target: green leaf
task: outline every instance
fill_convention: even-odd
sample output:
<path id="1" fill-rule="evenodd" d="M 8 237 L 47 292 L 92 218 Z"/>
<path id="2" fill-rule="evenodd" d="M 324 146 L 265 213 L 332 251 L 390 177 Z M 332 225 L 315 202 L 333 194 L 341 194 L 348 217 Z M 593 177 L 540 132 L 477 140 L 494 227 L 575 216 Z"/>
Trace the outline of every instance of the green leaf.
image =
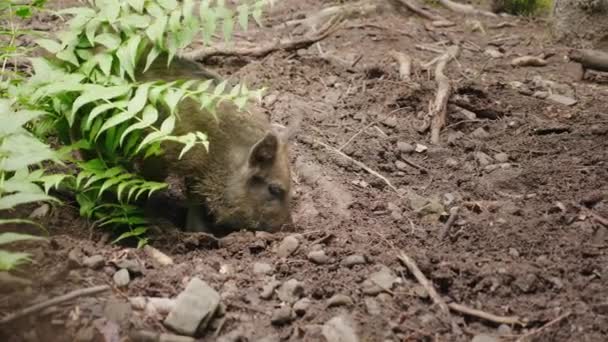
<path id="1" fill-rule="evenodd" d="M 186 22 L 190 21 L 193 16 L 194 10 L 194 5 L 195 5 L 193 0 L 184 0 L 182 6 L 184 21 L 186 21 Z"/>
<path id="2" fill-rule="evenodd" d="M 47 114 L 46 112 L 37 110 L 23 110 L 15 112 L 10 109 L 10 104 L 8 100 L 0 99 L 0 118 L 2 122 L 2 125 L 0 125 L 0 136 L 15 133 L 25 124 L 30 121 L 43 115 Z"/>
<path id="3" fill-rule="evenodd" d="M 234 22 L 232 19 L 233 14 L 231 10 L 227 8 L 223 8 L 221 12 L 221 16 L 223 19 L 223 33 L 225 42 L 229 41 L 232 36 L 232 34 L 234 30 Z"/>
<path id="4" fill-rule="evenodd" d="M 166 94 L 163 98 L 169 109 L 171 115 L 174 115 L 176 109 L 179 102 L 183 97 L 185 93 L 185 91 L 181 89 L 168 89 Z"/>
<path id="5" fill-rule="evenodd" d="M 118 0 L 96 0 L 96 7 L 100 9 L 100 15 L 106 19 L 112 24 L 118 17 L 120 13 L 120 4 Z"/>
<path id="6" fill-rule="evenodd" d="M 151 126 L 157 121 L 158 117 L 158 112 L 156 108 L 151 105 L 147 105 L 144 109 L 142 116 L 141 121 L 138 122 L 128 127 L 123 133 L 120 139 L 120 143 L 121 145 L 128 134 L 133 131 L 143 129 Z"/>
<path id="7" fill-rule="evenodd" d="M 98 196 L 99 198 L 103 193 L 103 192 L 109 188 L 126 180 L 133 177 L 133 174 L 126 173 L 117 177 L 108 179 L 104 182 L 99 191 Z"/>
<path id="8" fill-rule="evenodd" d="M 151 133 L 146 136 L 140 144 L 136 152 L 138 152 L 145 146 L 165 137 L 170 134 L 173 130 L 175 123 L 175 116 L 170 116 L 165 119 L 161 125 L 160 130 Z"/>
<path id="9" fill-rule="evenodd" d="M 141 36 L 134 35 L 124 44 L 116 50 L 116 55 L 120 63 L 121 68 L 130 76 L 132 80 L 135 80 L 134 69 L 135 71 L 135 65 L 137 54 L 138 48 L 141 41 Z"/>
<path id="10" fill-rule="evenodd" d="M 14 134 L 4 138 L 0 147 L 0 154 L 5 155 L 3 160 L 0 160 L 0 169 L 7 171 L 13 171 L 23 169 L 30 165 L 39 163 L 46 160 L 56 160 L 56 153 L 48 146 L 28 133 L 29 134 Z"/>
<path id="11" fill-rule="evenodd" d="M 69 177 L 67 175 L 59 174 L 56 174 L 52 175 L 48 175 L 44 176 L 39 180 L 43 182 L 44 191 L 47 195 L 51 188 L 58 188 L 61 182 L 67 177 Z"/>
<path id="12" fill-rule="evenodd" d="M 241 27 L 244 31 L 248 31 L 249 10 L 249 5 L 247 4 L 242 4 L 237 7 L 238 17 L 238 22 Z"/>
<path id="13" fill-rule="evenodd" d="M 170 12 L 168 23 L 168 27 L 171 32 L 175 32 L 179 30 L 181 25 L 180 18 L 181 20 L 182 10 L 178 8 Z"/>
<path id="14" fill-rule="evenodd" d="M 225 80 L 216 86 L 216 87 L 213 93 L 216 97 L 217 96 L 221 95 L 224 91 L 227 84 L 227 80 Z"/>
<path id="15" fill-rule="evenodd" d="M 92 18 L 86 25 L 86 27 L 85 34 L 91 46 L 95 46 L 95 38 L 97 30 L 101 24 L 101 20 L 97 18 Z"/>
<path id="16" fill-rule="evenodd" d="M 78 110 L 83 106 L 91 102 L 99 100 L 109 100 L 126 94 L 130 91 L 131 87 L 127 85 L 106 87 L 95 84 L 86 84 L 84 91 L 74 102 L 72 108 L 71 114 L 68 118 L 69 125 L 73 125 L 74 118 Z M 88 120 L 93 120 L 96 115 L 90 115 Z"/>
<path id="17" fill-rule="evenodd" d="M 33 194 L 31 193 L 14 193 L 16 194 L 7 195 L 0 198 L 0 210 L 4 210 L 13 208 L 18 205 L 28 203 L 43 201 L 59 201 L 53 197 L 47 195 L 42 193 Z"/>
<path id="18" fill-rule="evenodd" d="M 59 59 L 68 62 L 76 66 L 79 66 L 79 63 L 77 57 L 74 52 L 74 48 L 68 48 L 59 52 L 54 55 Z"/>
<path id="19" fill-rule="evenodd" d="M 163 46 L 163 37 L 167 24 L 168 17 L 166 15 L 156 19 L 153 24 L 148 27 L 145 32 L 148 37 L 152 42 L 158 46 Z"/>
<path id="20" fill-rule="evenodd" d="M 35 43 L 43 48 L 49 52 L 53 54 L 55 54 L 61 50 L 62 48 L 61 44 L 53 40 L 49 39 L 39 39 L 34 41 Z"/>
<path id="21" fill-rule="evenodd" d="M 113 50 L 117 49 L 120 45 L 121 41 L 120 37 L 116 34 L 112 33 L 102 33 L 95 37 L 94 42 L 103 45 L 109 49 L 109 50 Z"/>
<path id="22" fill-rule="evenodd" d="M 0 271 L 9 271 L 18 266 L 22 264 L 30 261 L 30 254 L 26 253 L 19 253 L 11 252 L 0 250 Z"/>
<path id="23" fill-rule="evenodd" d="M 15 14 L 19 17 L 23 19 L 28 18 L 32 15 L 31 8 L 28 6 L 20 6 L 15 10 Z"/>
<path id="24" fill-rule="evenodd" d="M 126 182 L 122 182 L 118 185 L 117 190 L 117 198 L 120 200 L 122 196 L 122 192 L 126 189 L 129 189 L 138 184 L 140 184 L 144 182 L 140 179 L 135 179 Z"/>
<path id="25" fill-rule="evenodd" d="M 116 243 L 126 238 L 132 237 L 136 237 L 145 233 L 148 229 L 149 228 L 143 227 L 138 227 L 133 230 L 122 234 L 116 239 L 111 243 Z"/>
<path id="26" fill-rule="evenodd" d="M 127 0 L 128 4 L 136 11 L 139 13 L 143 13 L 145 0 Z"/>
<path id="27" fill-rule="evenodd" d="M 130 14 L 126 16 L 125 16 L 120 19 L 120 23 L 127 26 L 127 27 L 142 28 L 146 28 L 150 25 L 151 19 L 150 17 L 146 15 Z"/>
<path id="28" fill-rule="evenodd" d="M 154 46 L 150 51 L 148 54 L 146 61 L 145 67 L 143 71 L 145 73 L 149 68 L 157 57 L 160 55 L 161 51 L 158 47 Z"/>
<path id="29" fill-rule="evenodd" d="M 147 99 L 148 90 L 152 83 L 145 83 L 137 88 L 135 95 L 129 103 L 127 110 L 120 113 L 109 118 L 102 126 L 97 134 L 97 138 L 102 133 L 110 128 L 114 127 L 128 120 L 133 118 L 137 113 L 141 111 L 146 103 Z"/>
<path id="30" fill-rule="evenodd" d="M 94 108 L 89 115 L 87 119 L 86 127 L 87 131 L 90 128 L 91 124 L 96 117 L 101 114 L 109 110 L 117 108 L 126 108 L 129 102 L 127 101 L 118 101 L 116 102 L 108 103 L 100 105 Z"/>
<path id="31" fill-rule="evenodd" d="M 45 230 L 43 226 L 36 222 L 30 220 L 24 219 L 0 219 L 0 225 L 17 224 L 27 224 L 35 226 L 43 230 Z"/>
<path id="32" fill-rule="evenodd" d="M 94 59 L 98 64 L 100 68 L 104 75 L 109 76 L 110 76 L 113 59 L 112 55 L 108 53 L 101 53 L 96 55 L 95 55 Z"/>
<path id="33" fill-rule="evenodd" d="M 167 89 L 173 86 L 176 82 L 177 81 L 171 81 L 173 82 L 168 82 L 163 84 L 152 87 L 152 88 L 149 93 L 149 98 L 150 102 L 154 105 L 156 105 L 161 96 L 162 93 Z"/>
<path id="34" fill-rule="evenodd" d="M 7 232 L 5 233 L 1 233 L 0 236 L 0 245 L 2 245 L 17 242 L 19 241 L 36 240 L 40 241 L 41 240 L 45 241 L 46 239 L 42 237 L 27 234 L 15 233 L 11 232 Z M 0 224 L 2 224 L 2 221 L 0 221 Z"/>
<path id="35" fill-rule="evenodd" d="M 170 11 L 174 10 L 177 6 L 177 1 L 175 0 L 157 0 L 157 3 L 164 8 L 169 11 Z"/>

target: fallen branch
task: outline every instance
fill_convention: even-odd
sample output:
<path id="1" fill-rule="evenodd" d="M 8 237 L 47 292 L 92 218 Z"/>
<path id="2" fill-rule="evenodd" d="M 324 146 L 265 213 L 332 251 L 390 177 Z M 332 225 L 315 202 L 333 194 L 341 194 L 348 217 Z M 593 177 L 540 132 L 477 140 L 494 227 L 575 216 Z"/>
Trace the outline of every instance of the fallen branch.
<path id="1" fill-rule="evenodd" d="M 343 21 L 342 15 L 338 14 L 331 18 L 323 29 L 315 33 L 302 38 L 284 41 L 278 40 L 265 45 L 254 47 L 235 47 L 223 44 L 215 46 L 207 46 L 181 55 L 181 57 L 191 60 L 201 61 L 214 56 L 239 56 L 262 57 L 279 50 L 289 51 L 293 51 L 306 48 L 328 37 L 339 29 Z"/>
<path id="2" fill-rule="evenodd" d="M 517 342 L 522 342 L 527 338 L 536 335 L 545 330 L 551 326 L 556 324 L 564 319 L 568 317 L 573 314 L 571 312 L 567 312 L 564 314 L 559 316 L 553 320 L 544 325 L 540 328 L 535 330 L 533 330 L 519 337 L 516 341 Z"/>
<path id="3" fill-rule="evenodd" d="M 517 324 L 523 326 L 524 324 L 518 317 L 514 316 L 499 316 L 479 310 L 470 308 L 466 306 L 460 304 L 454 303 L 449 303 L 448 306 L 451 310 L 471 316 L 486 320 L 492 322 L 499 324 L 504 324 L 513 325 Z"/>
<path id="4" fill-rule="evenodd" d="M 439 307 L 441 311 L 449 317 L 450 313 L 449 307 L 436 291 L 433 285 L 426 277 L 421 271 L 413 260 L 408 255 L 403 252 L 402 251 L 398 258 L 405 265 L 414 276 L 419 283 L 424 287 L 431 298 L 435 304 Z"/>
<path id="5" fill-rule="evenodd" d="M 549 63 L 546 60 L 537 56 L 521 56 L 523 57 L 518 57 L 514 59 L 511 61 L 511 65 L 515 67 L 533 66 L 540 67 L 545 66 Z"/>
<path id="6" fill-rule="evenodd" d="M 355 3 L 328 7 L 323 9 L 318 12 L 303 19 L 291 20 L 286 22 L 284 25 L 291 26 L 297 26 L 301 25 L 309 27 L 314 31 L 330 18 L 337 15 L 341 15 L 345 20 L 364 16 L 380 10 L 384 4 L 378 1 L 363 0 Z"/>
<path id="7" fill-rule="evenodd" d="M 106 291 L 111 288 L 107 285 L 100 285 L 102 286 L 97 286 L 73 291 L 64 295 L 47 300 L 20 310 L 14 313 L 9 314 L 0 320 L 0 324 L 5 324 L 10 322 L 16 319 L 29 315 L 33 313 L 39 312 L 49 307 L 65 302 L 69 301 L 82 296 L 89 296 L 97 293 Z"/>
<path id="8" fill-rule="evenodd" d="M 569 51 L 568 57 L 573 61 L 581 64 L 584 70 L 589 69 L 600 71 L 608 72 L 608 53 L 602 51 L 585 49 L 574 49 Z"/>
<path id="9" fill-rule="evenodd" d="M 498 16 L 494 13 L 487 11 L 476 9 L 472 5 L 457 3 L 450 0 L 439 0 L 439 3 L 448 9 L 455 12 L 468 15 L 482 15 L 494 18 Z"/>
<path id="10" fill-rule="evenodd" d="M 352 162 L 374 176 L 378 178 L 384 182 L 390 188 L 397 193 L 399 193 L 397 189 L 388 179 L 372 169 L 363 163 L 352 158 L 339 150 L 324 143 L 316 140 L 315 142 L 320 145 L 331 151 Z"/>
<path id="11" fill-rule="evenodd" d="M 452 207 L 450 210 L 450 215 L 448 219 L 444 225 L 442 227 L 440 231 L 439 238 L 440 241 L 444 239 L 449 233 L 450 230 L 452 226 L 455 222 L 458 216 L 459 208 L 460 207 Z"/>
<path id="12" fill-rule="evenodd" d="M 412 12 L 424 18 L 434 22 L 442 22 L 446 23 L 449 22 L 448 20 L 439 15 L 435 14 L 420 7 L 412 0 L 395 0 L 396 3 L 403 6 Z"/>
<path id="13" fill-rule="evenodd" d="M 438 59 L 435 71 L 435 78 L 437 85 L 437 90 L 435 100 L 430 109 L 429 116 L 432 120 L 431 129 L 431 143 L 435 144 L 439 144 L 439 134 L 442 128 L 445 126 L 447 114 L 447 105 L 451 92 L 451 87 L 449 78 L 445 74 L 444 72 L 447 65 L 451 60 L 458 57 L 460 50 L 458 44 L 447 48 L 446 52 Z"/>
<path id="14" fill-rule="evenodd" d="M 410 79 L 411 71 L 411 66 L 412 62 L 411 57 L 403 53 L 392 50 L 388 53 L 399 63 L 399 69 L 400 79 L 406 81 Z"/>

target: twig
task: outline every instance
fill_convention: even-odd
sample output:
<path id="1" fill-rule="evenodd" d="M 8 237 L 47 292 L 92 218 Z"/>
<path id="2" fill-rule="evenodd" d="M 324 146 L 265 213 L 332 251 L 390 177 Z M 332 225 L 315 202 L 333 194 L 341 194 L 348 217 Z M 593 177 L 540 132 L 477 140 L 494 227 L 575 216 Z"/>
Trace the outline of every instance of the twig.
<path id="1" fill-rule="evenodd" d="M 406 81 L 410 79 L 411 71 L 411 66 L 412 62 L 411 57 L 401 52 L 391 50 L 389 53 L 393 59 L 394 58 L 398 63 L 399 65 L 399 71 L 400 79 Z"/>
<path id="2" fill-rule="evenodd" d="M 190 60 L 195 60 L 200 61 L 213 56 L 240 56 L 263 57 L 271 53 L 279 50 L 292 51 L 307 48 L 315 43 L 328 37 L 339 29 L 343 21 L 342 15 L 338 14 L 329 20 L 325 28 L 315 33 L 302 38 L 284 41 L 277 40 L 268 44 L 256 47 L 235 47 L 224 45 L 200 48 L 184 54 L 180 56 Z"/>
<path id="3" fill-rule="evenodd" d="M 431 298 L 435 304 L 439 307 L 441 311 L 449 317 L 450 315 L 449 307 L 443 300 L 436 291 L 433 285 L 420 270 L 414 261 L 408 255 L 403 252 L 401 252 L 399 256 L 399 260 L 405 264 L 420 284 L 424 287 Z"/>
<path id="4" fill-rule="evenodd" d="M 439 15 L 435 14 L 420 7 L 411 0 L 396 0 L 397 3 L 405 7 L 412 12 L 424 18 L 434 22 L 447 22 L 449 21 Z"/>
<path id="5" fill-rule="evenodd" d="M 390 188 L 398 194 L 399 194 L 397 189 L 388 179 L 361 162 L 356 160 L 345 154 L 339 150 L 320 141 L 315 140 L 316 143 L 337 154 L 344 158 L 349 160 L 369 173 L 383 181 Z"/>
<path id="6" fill-rule="evenodd" d="M 448 307 L 454 311 L 479 318 L 499 324 L 504 324 L 513 325 L 517 324 L 523 326 L 524 324 L 518 317 L 514 316 L 499 316 L 479 310 L 470 308 L 466 306 L 460 304 L 454 303 L 448 303 Z"/>
<path id="7" fill-rule="evenodd" d="M 430 46 L 420 44 L 416 44 L 415 47 L 415 48 L 420 50 L 423 51 L 427 51 L 436 53 L 441 54 L 445 53 L 445 50 L 443 49 L 437 48 Z"/>
<path id="8" fill-rule="evenodd" d="M 463 14 L 474 15 L 482 15 L 490 17 L 496 17 L 498 16 L 494 13 L 474 8 L 472 5 L 457 3 L 450 0 L 439 0 L 440 4 L 452 11 Z"/>
<path id="9" fill-rule="evenodd" d="M 14 313 L 10 314 L 6 316 L 0 320 L 0 324 L 5 324 L 10 322 L 16 319 L 29 315 L 33 313 L 42 311 L 44 309 L 61 303 L 66 302 L 79 297 L 92 295 L 97 293 L 109 290 L 111 286 L 105 285 L 100 285 L 102 286 L 97 286 L 73 291 L 64 295 L 47 300 L 20 310 Z"/>
<path id="10" fill-rule="evenodd" d="M 375 1 L 362 0 L 354 3 L 332 6 L 324 8 L 318 12 L 303 19 L 290 20 L 281 25 L 292 26 L 297 26 L 302 25 L 308 27 L 314 31 L 326 21 L 326 19 L 337 15 L 342 15 L 344 19 L 354 19 L 380 10 L 383 4 L 381 2 Z"/>
<path id="11" fill-rule="evenodd" d="M 448 219 L 444 225 L 442 227 L 440 231 L 439 238 L 440 241 L 444 239 L 449 233 L 450 229 L 455 222 L 458 216 L 459 211 L 459 207 L 452 207 L 450 210 L 450 215 Z"/>
<path id="12" fill-rule="evenodd" d="M 517 342 L 522 342 L 527 338 L 537 334 L 541 332 L 551 326 L 556 324 L 566 318 L 573 314 L 571 313 L 573 312 L 566 312 L 566 313 L 559 316 L 553 320 L 549 322 L 540 328 L 535 330 L 533 330 L 519 337 L 516 341 Z"/>
<path id="13" fill-rule="evenodd" d="M 445 125 L 447 118 L 447 105 L 451 92 L 451 87 L 449 78 L 444 73 L 446 67 L 448 63 L 459 55 L 460 49 L 458 45 L 454 45 L 449 47 L 443 55 L 438 60 L 435 70 L 435 78 L 437 85 L 437 90 L 435 99 L 428 116 L 433 119 L 431 126 L 431 143 L 435 144 L 439 144 L 439 134 L 441 130 Z"/>
<path id="14" fill-rule="evenodd" d="M 401 160 L 407 164 L 419 170 L 423 173 L 429 173 L 429 171 L 425 168 L 413 162 L 402 156 L 400 156 L 400 160 Z"/>

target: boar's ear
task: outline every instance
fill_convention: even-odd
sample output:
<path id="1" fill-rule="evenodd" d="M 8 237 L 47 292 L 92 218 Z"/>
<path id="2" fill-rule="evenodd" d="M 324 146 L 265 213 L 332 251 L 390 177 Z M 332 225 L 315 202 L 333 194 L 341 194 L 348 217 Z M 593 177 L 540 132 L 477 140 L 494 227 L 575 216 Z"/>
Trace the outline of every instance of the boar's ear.
<path id="1" fill-rule="evenodd" d="M 265 136 L 254 145 L 251 150 L 249 156 L 249 165 L 253 167 L 255 166 L 259 166 L 273 162 L 275 158 L 277 152 L 278 146 L 278 139 L 277 135 L 273 132 L 268 132 Z"/>

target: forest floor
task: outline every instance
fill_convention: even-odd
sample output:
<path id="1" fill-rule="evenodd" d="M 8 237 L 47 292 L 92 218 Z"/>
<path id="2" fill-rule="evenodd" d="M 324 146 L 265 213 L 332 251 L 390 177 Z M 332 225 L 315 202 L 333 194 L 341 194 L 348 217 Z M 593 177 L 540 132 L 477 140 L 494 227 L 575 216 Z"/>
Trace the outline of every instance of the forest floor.
<path id="1" fill-rule="evenodd" d="M 30 283 L 0 290 L 0 317 L 37 302 L 96 285 L 110 285 L 111 289 L 42 310 L 0 326 L 1 341 L 119 341 L 134 331 L 171 332 L 163 323 L 166 313 L 137 310 L 128 303 L 134 296 L 175 298 L 197 276 L 220 294 L 222 309 L 198 338 L 207 341 L 319 341 L 333 332 L 349 342 L 349 330 L 362 341 L 517 341 L 607 341 L 608 333 L 608 76 L 591 72 L 581 81 L 579 66 L 564 59 L 569 47 L 551 43 L 547 22 L 511 17 L 468 17 L 435 7 L 431 10 L 457 23 L 451 27 L 433 27 L 423 18 L 386 11 L 348 20 L 338 31 L 306 49 L 278 51 L 261 58 L 226 58 L 210 60 L 208 68 L 244 81 L 251 87 L 268 86 L 263 106 L 273 120 L 286 123 L 292 115 L 303 114 L 303 123 L 292 145 L 295 232 L 265 233 L 239 232 L 216 241 L 200 234 L 167 232 L 150 235 L 150 244 L 171 258 L 173 265 L 164 265 L 145 251 L 110 244 L 102 231 L 79 217 L 74 202 L 53 209 L 44 220 L 52 236 L 50 244 L 25 243 L 20 247 L 33 254 L 33 263 L 13 273 Z M 454 40 L 462 40 L 460 54 L 445 70 L 454 88 L 448 108 L 447 127 L 440 132 L 440 144 L 430 144 L 430 134 L 416 129 L 436 94 L 434 75 L 419 66 L 438 56 Z M 266 27 L 238 33 L 235 40 L 257 42 L 298 33 L 280 23 L 316 13 L 333 2 L 284 0 L 266 13 Z M 444 312 L 399 257 L 404 253 L 413 260 L 451 310 Z M 402 52 L 414 59 L 411 81 L 402 81 L 390 50 Z M 549 55 L 543 67 L 513 67 L 510 62 L 518 56 Z M 62 22 L 54 16 L 39 15 L 29 24 L 39 29 L 55 30 Z M 572 106 L 531 95 L 542 90 L 577 100 Z M 130 269 L 130 281 L 126 287 L 116 287 L 113 276 L 120 267 Z M 461 312 L 457 304 L 501 317 L 481 317 Z M 446 234 L 442 230 L 454 207 L 460 208 Z M 289 306 L 298 299 L 297 314 L 289 315 Z M 90 266 L 92 255 L 102 261 Z M 277 294 L 265 291 L 281 285 Z M 484 30 L 473 30 L 478 21 Z"/>

